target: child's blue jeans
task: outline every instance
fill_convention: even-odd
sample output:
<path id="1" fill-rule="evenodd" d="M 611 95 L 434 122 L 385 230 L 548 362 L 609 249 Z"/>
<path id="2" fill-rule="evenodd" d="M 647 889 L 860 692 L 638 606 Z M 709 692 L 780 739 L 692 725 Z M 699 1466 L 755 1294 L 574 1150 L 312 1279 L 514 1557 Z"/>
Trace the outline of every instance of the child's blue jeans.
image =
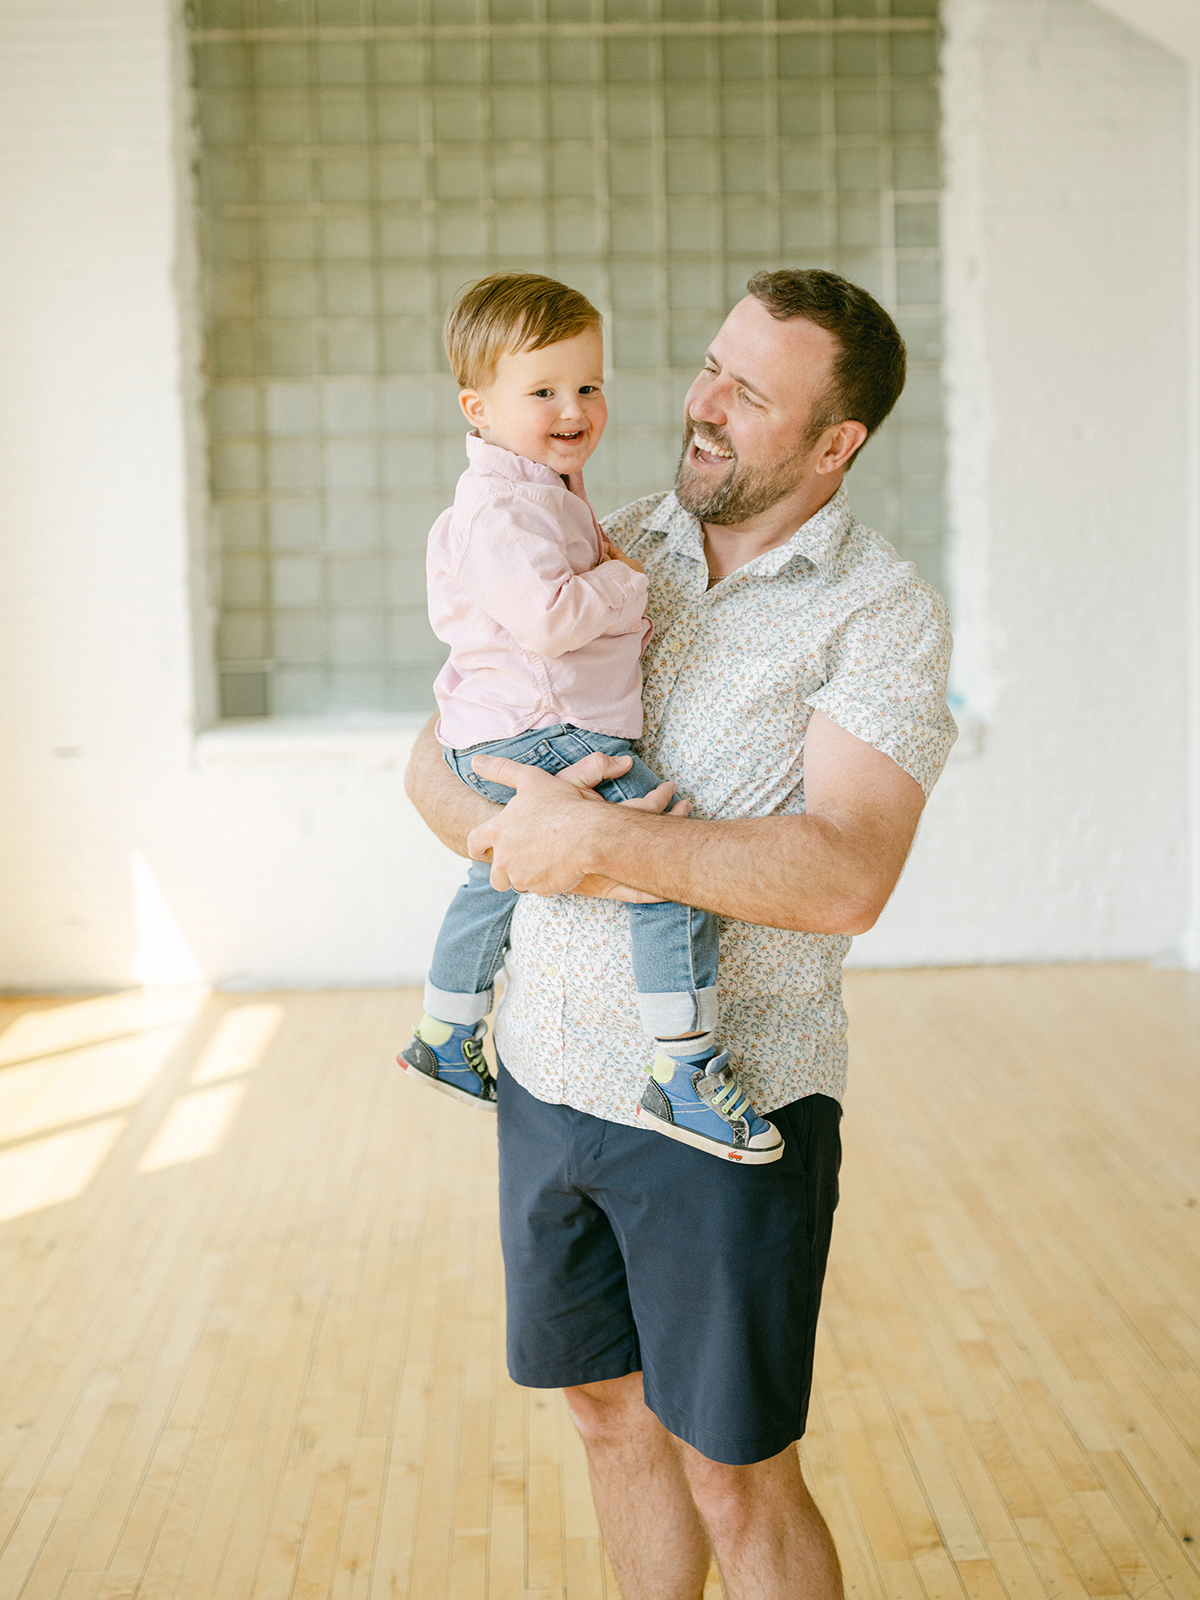
<path id="1" fill-rule="evenodd" d="M 718 932 L 715 916 L 671 902 L 627 905 L 632 935 L 632 956 L 641 1025 L 650 1034 L 665 1039 L 714 1028 L 717 1020 Z M 469 1025 L 483 1018 L 491 1007 L 493 983 L 507 952 L 510 922 L 519 894 L 490 887 L 490 863 L 472 862 L 466 883 L 458 890 L 441 926 L 425 991 L 425 1011 L 445 1022 Z M 555 774 L 597 750 L 613 757 L 631 753 L 629 741 L 564 724 L 461 750 L 444 749 L 445 760 L 463 781 L 486 798 L 505 804 L 515 791 L 480 777 L 471 767 L 472 757 L 483 753 L 505 757 Z M 635 754 L 629 772 L 597 786 L 600 797 L 615 802 L 646 795 L 662 781 Z"/>

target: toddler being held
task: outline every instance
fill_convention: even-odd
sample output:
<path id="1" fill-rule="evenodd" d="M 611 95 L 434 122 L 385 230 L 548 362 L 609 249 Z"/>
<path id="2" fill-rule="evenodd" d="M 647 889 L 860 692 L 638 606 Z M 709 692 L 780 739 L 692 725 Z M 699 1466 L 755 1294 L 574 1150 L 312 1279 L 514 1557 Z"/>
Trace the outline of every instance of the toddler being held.
<path id="1" fill-rule="evenodd" d="M 607 540 L 586 497 L 582 473 L 606 426 L 601 318 L 582 294 L 550 279 L 525 272 L 488 277 L 464 291 L 447 318 L 444 341 L 466 419 L 468 466 L 429 537 L 427 564 L 429 614 L 434 633 L 450 646 L 450 656 L 436 681 L 437 735 L 451 770 L 483 796 L 504 804 L 515 791 L 477 775 L 472 758 L 492 754 L 557 773 L 593 752 L 631 758 L 629 771 L 598 786 L 602 799 L 620 801 L 645 797 L 662 782 L 630 748 L 642 730 L 640 657 L 653 625 L 646 615 L 647 581 L 643 567 Z M 695 908 L 659 902 L 628 905 L 640 1020 L 656 1043 L 637 1113 L 644 1126 L 725 1159 L 754 1165 L 779 1159 L 784 1143 L 773 1125 L 756 1114 L 716 1042 L 718 941 L 715 917 Z M 398 1062 L 412 1078 L 481 1107 L 495 1108 L 495 1088 L 481 1051 L 495 977 L 505 958 L 516 892 L 492 889 L 489 864 L 474 861 L 442 924 L 425 988 L 425 1014 Z"/>

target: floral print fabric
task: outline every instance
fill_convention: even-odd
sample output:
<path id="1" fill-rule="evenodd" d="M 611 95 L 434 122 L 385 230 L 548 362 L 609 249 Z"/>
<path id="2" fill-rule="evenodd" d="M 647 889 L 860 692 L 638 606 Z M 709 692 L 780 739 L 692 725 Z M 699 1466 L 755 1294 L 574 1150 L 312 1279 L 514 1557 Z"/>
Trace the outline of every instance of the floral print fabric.
<path id="1" fill-rule="evenodd" d="M 784 545 L 759 556 L 709 589 L 701 526 L 670 494 L 651 496 L 617 512 L 603 524 L 610 538 L 646 566 L 654 631 L 644 658 L 644 730 L 637 749 L 652 768 L 675 781 L 699 818 L 720 819 L 804 812 L 804 736 L 814 708 L 892 758 L 930 793 L 957 734 L 944 697 L 951 645 L 945 602 L 887 542 L 856 521 L 844 487 Z M 619 903 L 571 895 L 545 899 L 526 895 L 514 914 L 506 991 L 496 1023 L 497 1046 L 507 1069 L 535 1097 L 632 1125 L 653 1046 L 638 1026 L 626 911 Z M 841 997 L 841 966 L 851 939 L 768 928 L 722 918 L 719 1037 L 761 1113 L 815 1092 L 842 1099 L 846 1075 L 846 1019 Z"/>

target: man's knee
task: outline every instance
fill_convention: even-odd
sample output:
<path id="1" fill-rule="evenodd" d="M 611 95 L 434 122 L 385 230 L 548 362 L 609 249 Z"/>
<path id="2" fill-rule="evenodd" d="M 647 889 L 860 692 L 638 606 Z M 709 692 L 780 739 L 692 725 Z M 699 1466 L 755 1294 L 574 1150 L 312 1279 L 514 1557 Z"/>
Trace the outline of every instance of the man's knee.
<path id="1" fill-rule="evenodd" d="M 709 1460 L 686 1446 L 683 1452 L 685 1473 L 696 1506 L 706 1524 L 715 1530 L 737 1523 L 748 1510 L 752 1475 L 744 1468 Z"/>
<path id="2" fill-rule="evenodd" d="M 648 1422 L 662 1428 L 644 1404 L 641 1374 L 637 1373 L 620 1378 L 563 1389 L 564 1397 L 584 1444 L 590 1447 L 610 1442 L 624 1442 Z"/>
<path id="3" fill-rule="evenodd" d="M 718 1534 L 736 1535 L 740 1528 L 754 1520 L 768 1502 L 782 1495 L 785 1502 L 803 1505 L 810 1500 L 799 1469 L 798 1457 L 794 1445 L 775 1457 L 749 1465 L 731 1465 L 711 1460 L 684 1443 L 681 1448 L 685 1473 L 697 1508 L 708 1527 Z"/>

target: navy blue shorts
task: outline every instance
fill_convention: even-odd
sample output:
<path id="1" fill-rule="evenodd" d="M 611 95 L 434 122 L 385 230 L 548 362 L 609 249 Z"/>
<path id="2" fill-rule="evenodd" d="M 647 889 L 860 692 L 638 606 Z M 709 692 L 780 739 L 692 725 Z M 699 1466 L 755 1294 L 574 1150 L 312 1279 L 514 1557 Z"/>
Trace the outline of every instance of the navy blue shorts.
<path id="1" fill-rule="evenodd" d="M 569 1388 L 642 1371 L 646 1402 L 667 1429 L 711 1460 L 743 1465 L 771 1458 L 803 1435 L 810 1394 L 817 1318 L 838 1190 L 841 1107 L 831 1097 L 812 1095 L 770 1113 L 787 1144 L 777 1163 L 748 1167 L 721 1162 L 679 1142 L 532 1097 L 501 1067 L 498 1084 L 501 1234 L 506 1272 L 508 1363 L 512 1378 L 524 1387 Z"/>

